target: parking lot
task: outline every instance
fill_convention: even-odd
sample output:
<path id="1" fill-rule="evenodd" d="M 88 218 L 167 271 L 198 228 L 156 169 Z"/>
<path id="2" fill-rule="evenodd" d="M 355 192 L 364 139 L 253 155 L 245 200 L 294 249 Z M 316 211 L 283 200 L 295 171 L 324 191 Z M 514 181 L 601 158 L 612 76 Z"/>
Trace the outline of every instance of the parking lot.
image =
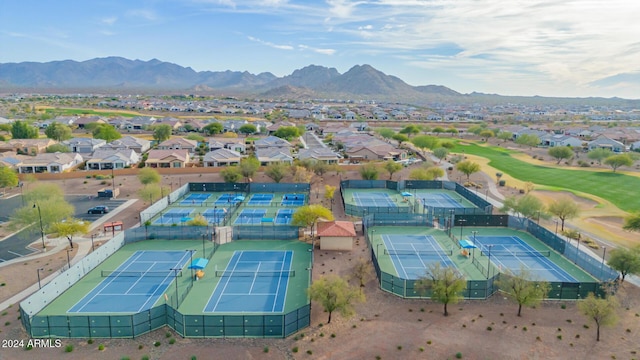
<path id="1" fill-rule="evenodd" d="M 21 231 L 0 241 L 0 262 L 7 261 L 19 257 L 29 255 L 37 250 L 27 247 L 27 246 L 40 238 L 39 231 L 31 231 Z M 109 207 L 110 212 L 115 210 L 127 200 L 113 200 L 105 198 L 98 198 L 94 196 L 90 199 L 88 195 L 72 195 L 65 196 L 65 200 L 75 207 L 75 217 L 86 221 L 93 222 L 105 215 L 99 214 L 87 214 L 89 208 L 99 205 L 105 205 Z M 24 205 L 21 196 L 15 196 L 13 197 L 0 199 L 0 222 L 8 222 L 15 209 Z"/>

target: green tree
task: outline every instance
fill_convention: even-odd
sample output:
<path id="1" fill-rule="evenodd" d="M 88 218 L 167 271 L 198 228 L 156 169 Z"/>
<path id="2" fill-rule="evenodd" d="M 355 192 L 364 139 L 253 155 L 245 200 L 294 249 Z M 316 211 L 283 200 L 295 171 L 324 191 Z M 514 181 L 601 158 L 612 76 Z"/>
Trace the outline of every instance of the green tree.
<path id="1" fill-rule="evenodd" d="M 486 128 L 480 125 L 471 125 L 467 130 L 468 133 L 471 133 L 476 135 L 480 135 L 480 133 Z"/>
<path id="2" fill-rule="evenodd" d="M 35 127 L 30 125 L 23 121 L 17 120 L 13 122 L 11 129 L 11 134 L 13 139 L 35 139 L 39 137 L 39 130 Z"/>
<path id="3" fill-rule="evenodd" d="M 253 134 L 257 132 L 257 128 L 255 125 L 251 124 L 244 124 L 238 129 L 238 133 L 239 132 L 246 135 Z"/>
<path id="4" fill-rule="evenodd" d="M 144 185 L 155 184 L 160 183 L 161 179 L 161 176 L 156 169 L 150 168 L 145 167 L 145 168 L 140 169 L 138 173 L 138 178 L 141 184 Z"/>
<path id="5" fill-rule="evenodd" d="M 454 135 L 459 133 L 459 131 L 455 128 L 452 126 L 451 126 L 446 129 L 445 128 L 445 133 L 448 133 Z"/>
<path id="6" fill-rule="evenodd" d="M 544 208 L 544 204 L 537 198 L 530 194 L 524 196 L 519 198 L 512 196 L 507 197 L 503 202 L 503 206 L 501 210 L 506 213 L 513 212 L 519 218 L 523 218 L 530 219 L 535 217 L 539 215 L 543 212 Z"/>
<path id="7" fill-rule="evenodd" d="M 487 140 L 490 138 L 495 137 L 495 133 L 491 130 L 487 130 L 489 129 L 485 130 L 484 130 L 479 133 L 479 136 L 486 139 Z"/>
<path id="8" fill-rule="evenodd" d="M 70 247 L 73 248 L 73 237 L 76 235 L 82 235 L 86 234 L 90 231 L 89 228 L 90 223 L 79 219 L 73 218 L 68 218 L 63 221 L 56 222 L 51 225 L 50 232 L 57 234 L 58 237 L 66 237 L 69 242 Z"/>
<path id="9" fill-rule="evenodd" d="M 199 214 L 193 218 L 193 219 L 186 222 L 186 225 L 189 226 L 201 226 L 205 227 L 209 225 L 208 221 L 207 220 L 203 215 Z"/>
<path id="10" fill-rule="evenodd" d="M 475 173 L 479 171 L 480 171 L 480 165 L 477 163 L 467 160 L 460 162 L 456 164 L 456 169 L 461 172 L 467 176 L 467 181 L 471 180 L 470 179 L 471 174 Z"/>
<path id="11" fill-rule="evenodd" d="M 332 212 L 328 209 L 321 205 L 315 204 L 300 207 L 296 210 L 292 216 L 292 225 L 296 226 L 305 227 L 310 227 L 312 238 L 314 235 L 314 229 L 316 224 L 318 220 L 323 219 L 329 221 L 334 219 Z"/>
<path id="12" fill-rule="evenodd" d="M 170 190 L 166 188 L 162 188 L 159 183 L 148 183 L 141 188 L 138 192 L 138 194 L 143 201 L 149 200 L 149 204 L 153 203 L 154 199 L 156 200 L 161 198 L 163 194 L 168 194 Z"/>
<path id="13" fill-rule="evenodd" d="M 419 134 L 421 130 L 420 129 L 418 126 L 411 124 L 406 126 L 398 132 L 401 134 L 405 134 L 409 137 L 411 137 L 413 135 Z"/>
<path id="14" fill-rule="evenodd" d="M 205 138 L 202 136 L 198 134 L 190 134 L 186 136 L 185 135 L 185 139 L 192 140 L 196 141 L 200 143 L 205 141 Z M 202 143 L 201 145 L 203 145 Z"/>
<path id="15" fill-rule="evenodd" d="M 401 144 L 404 142 L 410 141 L 409 140 L 409 139 L 406 135 L 402 134 L 394 134 L 392 137 L 392 139 L 398 141 L 399 144 Z"/>
<path id="16" fill-rule="evenodd" d="M 589 295 L 584 299 L 578 302 L 578 308 L 581 313 L 596 323 L 596 341 L 600 341 L 600 326 L 612 326 L 616 324 L 618 319 L 617 315 L 617 311 L 619 307 L 619 304 L 615 296 L 611 295 L 604 298 L 598 298 L 593 293 L 589 293 Z"/>
<path id="17" fill-rule="evenodd" d="M 392 178 L 393 174 L 401 170 L 402 169 L 402 165 L 392 160 L 388 160 L 384 165 L 384 169 L 388 172 L 390 176 L 390 180 L 392 180 Z"/>
<path id="18" fill-rule="evenodd" d="M 345 317 L 351 316 L 354 312 L 353 304 L 357 302 L 365 302 L 364 294 L 349 285 L 347 281 L 335 275 L 327 275 L 315 280 L 308 289 L 308 295 L 311 300 L 319 303 L 323 306 L 324 311 L 328 313 L 328 319 L 327 323 L 331 322 L 333 312 L 338 311 Z"/>
<path id="19" fill-rule="evenodd" d="M 439 139 L 435 137 L 426 135 L 422 135 L 420 136 L 415 136 L 411 141 L 415 146 L 423 150 L 423 151 L 427 149 L 433 149 L 437 148 L 439 143 Z"/>
<path id="20" fill-rule="evenodd" d="M 461 273 L 452 267 L 441 267 L 440 262 L 430 263 L 427 269 L 425 275 L 417 279 L 414 286 L 417 291 L 424 296 L 430 289 L 431 293 L 431 299 L 444 305 L 444 317 L 449 315 L 447 308 L 448 304 L 455 304 L 463 298 L 463 291 L 466 286 L 466 281 Z"/>
<path id="21" fill-rule="evenodd" d="M 264 172 L 266 176 L 272 179 L 275 183 L 279 183 L 286 175 L 289 171 L 288 167 L 283 163 L 275 162 L 277 163 L 270 163 L 266 168 Z"/>
<path id="22" fill-rule="evenodd" d="M 437 147 L 439 148 L 435 148 L 433 151 L 434 156 L 439 159 L 439 163 L 444 159 L 445 159 L 448 154 L 449 154 L 449 150 L 443 147 Z"/>
<path id="23" fill-rule="evenodd" d="M 6 166 L 0 166 L 0 188 L 14 187 L 19 184 L 19 179 L 17 173 L 12 169 Z"/>
<path id="24" fill-rule="evenodd" d="M 602 161 L 607 158 L 615 154 L 611 151 L 612 150 L 601 148 L 597 148 L 592 150 L 587 153 L 587 157 L 592 160 L 594 160 L 598 162 L 598 164 L 602 164 Z"/>
<path id="25" fill-rule="evenodd" d="M 293 126 L 283 126 L 276 130 L 273 135 L 277 137 L 282 138 L 287 140 L 291 140 L 295 138 L 300 136 L 300 133 L 297 127 Z"/>
<path id="26" fill-rule="evenodd" d="M 540 140 L 538 136 L 531 134 L 523 134 L 519 136 L 518 136 L 516 140 L 515 141 L 516 144 L 523 145 L 531 147 L 529 148 L 536 146 L 540 143 Z"/>
<path id="27" fill-rule="evenodd" d="M 379 175 L 379 171 L 376 165 L 372 163 L 362 165 L 359 170 L 361 176 L 363 180 L 377 180 Z"/>
<path id="28" fill-rule="evenodd" d="M 101 124 L 95 128 L 93 132 L 93 137 L 96 139 L 102 139 L 109 143 L 113 141 L 121 138 L 122 136 L 113 125 Z"/>
<path id="29" fill-rule="evenodd" d="M 623 229 L 629 231 L 640 231 L 640 212 L 636 212 L 631 214 L 626 217 L 625 216 L 624 222 Z M 1 184 L 1 180 L 0 178 L 0 182 Z"/>
<path id="30" fill-rule="evenodd" d="M 242 175 L 237 167 L 228 167 L 224 169 L 220 172 L 220 173 L 223 179 L 226 183 L 235 183 L 239 182 L 242 178 Z"/>
<path id="31" fill-rule="evenodd" d="M 310 183 L 313 181 L 311 181 L 313 177 L 313 172 L 302 166 L 294 166 L 290 169 L 293 175 L 293 181 L 297 183 Z"/>
<path id="32" fill-rule="evenodd" d="M 629 155 L 625 154 L 620 154 L 618 155 L 613 155 L 608 157 L 604 160 L 604 164 L 605 164 L 611 167 L 614 173 L 616 172 L 617 168 L 621 167 L 622 166 L 630 166 L 633 164 L 633 160 Z"/>
<path id="33" fill-rule="evenodd" d="M 239 167 L 241 175 L 245 178 L 246 181 L 250 181 L 250 178 L 252 178 L 260 167 L 260 163 L 258 159 L 253 156 L 241 159 Z"/>
<path id="34" fill-rule="evenodd" d="M 54 153 L 58 152 L 63 153 L 71 152 L 69 148 L 65 145 L 60 143 L 56 144 L 54 144 L 47 147 L 46 150 L 47 153 Z"/>
<path id="35" fill-rule="evenodd" d="M 326 184 L 325 187 L 324 199 L 330 202 L 332 201 L 335 195 L 335 192 L 337 188 L 336 186 L 333 186 Z"/>
<path id="36" fill-rule="evenodd" d="M 513 133 L 508 131 L 500 131 L 497 136 L 498 139 L 505 141 L 511 140 L 513 137 Z"/>
<path id="37" fill-rule="evenodd" d="M 501 274 L 499 279 L 496 284 L 500 290 L 504 292 L 508 297 L 518 304 L 518 309 L 517 316 L 521 317 L 521 312 L 523 305 L 529 307 L 535 307 L 541 302 L 550 290 L 550 284 L 546 282 L 534 279 L 530 271 L 522 267 L 518 273 L 513 273 L 507 270 Z"/>
<path id="38" fill-rule="evenodd" d="M 329 171 L 330 167 L 329 166 L 326 162 L 320 161 L 313 161 L 311 165 L 308 169 L 314 172 L 317 176 L 322 176 Z"/>
<path id="39" fill-rule="evenodd" d="M 16 209 L 11 217 L 10 229 L 17 229 L 32 226 L 31 230 L 38 229 L 39 232 L 40 221 L 41 219 L 44 233 L 50 233 L 50 228 L 54 223 L 59 222 L 66 218 L 72 217 L 76 209 L 64 199 L 64 192 L 58 185 L 50 183 L 37 183 L 29 187 L 31 188 L 24 191 L 24 199 L 25 206 Z"/>
<path id="40" fill-rule="evenodd" d="M 203 127 L 203 131 L 208 135 L 212 135 L 222 133 L 224 128 L 222 124 L 217 122 L 212 122 Z"/>
<path id="41" fill-rule="evenodd" d="M 438 135 L 445 132 L 445 129 L 443 127 L 437 126 L 436 127 L 432 129 L 432 132 L 436 134 L 437 135 Z"/>
<path id="42" fill-rule="evenodd" d="M 549 205 L 547 209 L 549 213 L 558 217 L 561 221 L 561 230 L 564 231 L 565 220 L 569 219 L 574 218 L 578 215 L 580 211 L 579 207 L 576 202 L 571 199 L 567 197 L 561 197 L 554 201 Z"/>
<path id="43" fill-rule="evenodd" d="M 163 142 L 164 141 L 169 140 L 172 134 L 172 128 L 170 125 L 166 124 L 159 124 L 161 125 L 154 126 L 153 134 L 153 138 L 159 142 Z"/>
<path id="44" fill-rule="evenodd" d="M 620 272 L 621 276 L 621 282 L 624 282 L 627 275 L 632 274 L 636 275 L 640 274 L 640 248 L 627 249 L 620 247 L 613 249 L 610 253 L 610 257 L 607 263 L 613 269 Z"/>
<path id="45" fill-rule="evenodd" d="M 565 160 L 571 159 L 574 155 L 574 153 L 572 149 L 568 147 L 564 146 L 555 146 L 557 147 L 553 147 L 549 148 L 548 153 L 550 156 L 557 160 L 557 164 L 560 164 L 561 161 L 567 159 Z"/>
<path id="46" fill-rule="evenodd" d="M 412 170 L 409 175 L 409 179 L 414 180 L 434 180 L 444 175 L 444 170 L 436 166 L 430 167 L 422 167 Z"/>
<path id="47" fill-rule="evenodd" d="M 45 135 L 49 138 L 55 140 L 59 142 L 73 138 L 72 137 L 72 131 L 70 127 L 66 125 L 56 122 L 52 122 L 45 130 Z"/>
<path id="48" fill-rule="evenodd" d="M 392 129 L 386 128 L 377 128 L 375 131 L 382 137 L 386 139 L 392 138 L 395 133 Z"/>

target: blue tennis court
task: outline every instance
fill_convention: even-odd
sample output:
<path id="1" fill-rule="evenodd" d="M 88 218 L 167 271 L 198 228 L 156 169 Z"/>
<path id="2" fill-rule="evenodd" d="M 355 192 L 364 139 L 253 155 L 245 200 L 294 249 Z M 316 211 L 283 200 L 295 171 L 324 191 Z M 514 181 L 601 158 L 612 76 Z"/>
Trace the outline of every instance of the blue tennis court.
<path id="1" fill-rule="evenodd" d="M 450 267 L 457 268 L 455 264 L 450 260 L 449 256 L 452 255 L 452 250 L 445 250 L 440 245 L 432 236 L 422 235 L 382 235 L 382 239 L 386 248 L 383 253 L 390 256 L 395 269 L 399 277 L 408 280 L 414 280 L 424 276 L 429 264 L 438 262 L 444 267 Z"/>
<path id="2" fill-rule="evenodd" d="M 241 213 L 239 214 L 234 222 L 235 225 L 247 224 L 252 225 L 260 224 L 262 221 L 262 219 L 266 213 L 266 209 L 243 209 Z"/>
<path id="3" fill-rule="evenodd" d="M 272 200 L 273 200 L 274 195 L 272 194 L 253 194 L 251 198 L 248 203 L 250 205 L 270 205 Z"/>
<path id="4" fill-rule="evenodd" d="M 416 194 L 417 198 L 421 200 L 424 206 L 428 206 L 442 208 L 464 208 L 464 205 L 457 199 L 448 194 L 444 193 L 430 193 L 426 194 Z"/>
<path id="5" fill-rule="evenodd" d="M 225 208 L 216 208 L 212 209 L 210 208 L 205 210 L 202 214 L 202 216 L 206 219 L 208 223 L 213 224 L 220 224 L 224 219 L 227 213 L 227 209 Z"/>
<path id="6" fill-rule="evenodd" d="M 210 194 L 198 193 L 193 193 L 191 194 L 190 194 L 183 200 L 180 203 L 181 206 L 197 205 L 201 205 L 203 203 L 211 196 Z"/>
<path id="7" fill-rule="evenodd" d="M 133 254 L 114 271 L 103 271 L 102 276 L 106 278 L 77 303 L 68 310 L 69 313 L 138 313 L 150 309 L 167 289 L 176 276 L 182 274 L 170 269 L 182 269 L 188 262 L 190 258 L 190 251 L 138 251 Z"/>
<path id="8" fill-rule="evenodd" d="M 293 209 L 279 209 L 277 212 L 275 219 L 275 224 L 283 225 L 290 224 L 292 220 L 292 218 L 294 211 Z"/>
<path id="9" fill-rule="evenodd" d="M 547 257 L 550 255 L 550 250 L 542 252 L 535 249 L 517 236 L 475 236 L 475 243 L 481 250 L 481 256 L 490 256 L 490 261 L 496 265 L 500 270 L 505 269 L 517 274 L 523 268 L 540 280 L 555 282 L 579 282 Z M 469 241 L 474 241 L 470 237 Z"/>
<path id="10" fill-rule="evenodd" d="M 196 209 L 192 208 L 171 208 L 166 212 L 161 214 L 153 223 L 155 225 L 166 225 L 179 224 L 188 221 L 189 215 Z"/>
<path id="11" fill-rule="evenodd" d="M 232 194 L 221 194 L 217 199 L 214 204 L 215 205 L 230 205 L 235 204 L 242 201 L 237 197 L 240 195 Z"/>
<path id="12" fill-rule="evenodd" d="M 289 278 L 296 275 L 291 270 L 293 251 L 287 251 L 235 251 L 225 270 L 216 272 L 216 276 L 221 278 L 213 292 L 203 312 L 262 313 L 283 313 Z"/>
<path id="13" fill-rule="evenodd" d="M 389 195 L 390 194 L 379 192 L 353 192 L 353 199 L 354 203 L 358 206 L 387 207 L 397 207 L 397 206 Z"/>
<path id="14" fill-rule="evenodd" d="M 282 199 L 281 205 L 286 206 L 303 206 L 305 202 L 305 195 L 303 194 L 285 194 Z"/>

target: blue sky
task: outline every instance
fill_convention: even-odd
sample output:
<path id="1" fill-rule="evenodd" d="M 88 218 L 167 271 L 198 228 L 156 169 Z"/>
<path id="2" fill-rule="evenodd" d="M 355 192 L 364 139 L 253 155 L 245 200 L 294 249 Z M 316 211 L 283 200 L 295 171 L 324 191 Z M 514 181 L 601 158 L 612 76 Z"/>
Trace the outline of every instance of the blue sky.
<path id="1" fill-rule="evenodd" d="M 640 0 L 376 0 L 287 1 L 283 0 L 240 1 L 228 0 L 70 0 L 58 1 L 20 0 L 16 1 L 0 1 L 0 63 L 31 61 L 41 62 L 70 59 L 80 61 L 97 57 L 116 56 L 144 60 L 157 59 L 191 67 L 195 70 L 269 72 L 281 77 L 310 64 L 332 67 L 343 73 L 355 65 L 369 64 L 387 74 L 397 76 L 411 85 L 444 85 L 462 93 L 479 92 L 507 95 L 640 97 Z"/>

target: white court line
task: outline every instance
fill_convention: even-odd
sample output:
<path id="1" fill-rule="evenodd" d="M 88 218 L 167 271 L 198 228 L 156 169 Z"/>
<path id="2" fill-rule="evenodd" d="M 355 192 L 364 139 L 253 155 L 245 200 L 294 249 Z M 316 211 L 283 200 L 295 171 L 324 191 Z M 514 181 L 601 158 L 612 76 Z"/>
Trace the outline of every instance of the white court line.
<path id="1" fill-rule="evenodd" d="M 272 306 L 272 312 L 275 312 L 275 309 L 277 301 L 277 295 L 280 291 L 280 287 L 282 280 L 283 274 L 282 276 L 282 271 L 284 271 L 284 267 L 287 255 L 286 251 L 284 259 L 282 259 L 281 266 L 280 270 L 281 272 L 278 278 L 278 283 L 276 289 L 276 296 L 274 299 Z M 286 301 L 286 296 L 285 299 Z"/>
<path id="2" fill-rule="evenodd" d="M 153 292 L 147 300 L 138 310 L 138 312 L 141 312 L 144 307 L 151 299 L 155 297 L 155 295 L 162 287 L 165 283 L 167 279 L 167 278 L 172 275 L 167 275 L 160 284 L 160 285 L 156 287 L 156 291 Z M 181 257 L 181 259 L 176 262 L 174 262 L 174 266 L 172 268 L 178 266 L 182 269 L 187 262 L 188 262 L 188 258 L 184 259 L 186 258 L 188 252 L 184 252 L 186 253 Z M 162 291 L 164 292 L 168 288 L 171 283 L 171 280 L 167 285 Z M 174 273 L 174 281 L 178 281 L 177 276 L 176 278 Z M 176 304 L 178 303 L 178 299 L 176 299 Z M 160 296 L 159 294 L 158 297 Z"/>

